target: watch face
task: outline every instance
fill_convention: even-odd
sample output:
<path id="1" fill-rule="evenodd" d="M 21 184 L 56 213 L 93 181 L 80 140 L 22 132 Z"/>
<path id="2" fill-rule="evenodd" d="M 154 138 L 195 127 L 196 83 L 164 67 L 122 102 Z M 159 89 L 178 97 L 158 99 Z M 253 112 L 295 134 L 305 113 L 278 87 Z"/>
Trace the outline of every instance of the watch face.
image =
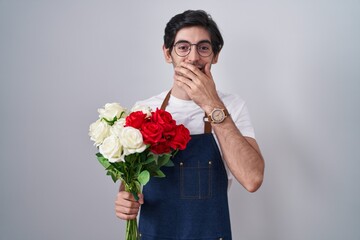
<path id="1" fill-rule="evenodd" d="M 220 109 L 216 109 L 212 112 L 211 116 L 213 121 L 216 122 L 222 122 L 224 120 L 225 116 L 224 112 Z"/>

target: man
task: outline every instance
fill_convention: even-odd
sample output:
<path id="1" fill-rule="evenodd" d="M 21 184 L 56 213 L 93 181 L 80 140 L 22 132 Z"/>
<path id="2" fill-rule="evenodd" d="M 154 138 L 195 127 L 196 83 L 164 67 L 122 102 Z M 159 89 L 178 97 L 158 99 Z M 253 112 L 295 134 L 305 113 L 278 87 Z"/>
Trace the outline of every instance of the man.
<path id="1" fill-rule="evenodd" d="M 147 240 L 176 239 L 231 239 L 230 221 L 227 196 L 228 178 L 235 177 L 242 186 L 250 192 L 255 192 L 260 186 L 263 180 L 264 168 L 264 162 L 259 149 L 245 104 L 240 98 L 235 95 L 222 93 L 217 90 L 211 74 L 211 65 L 216 64 L 224 41 L 216 24 L 206 12 L 189 10 L 173 17 L 168 23 L 165 29 L 163 52 L 167 62 L 172 64 L 174 68 L 174 81 L 171 91 L 164 92 L 159 95 L 137 103 L 149 106 L 153 109 L 160 108 L 165 109 L 171 113 L 178 124 L 184 124 L 190 131 L 192 138 L 185 150 L 178 153 L 173 160 L 175 166 L 163 168 L 167 178 L 152 178 L 144 188 L 139 201 L 135 201 L 134 197 L 121 187 L 115 202 L 116 214 L 120 219 L 132 219 L 136 218 L 141 205 L 139 224 L 141 239 Z"/>

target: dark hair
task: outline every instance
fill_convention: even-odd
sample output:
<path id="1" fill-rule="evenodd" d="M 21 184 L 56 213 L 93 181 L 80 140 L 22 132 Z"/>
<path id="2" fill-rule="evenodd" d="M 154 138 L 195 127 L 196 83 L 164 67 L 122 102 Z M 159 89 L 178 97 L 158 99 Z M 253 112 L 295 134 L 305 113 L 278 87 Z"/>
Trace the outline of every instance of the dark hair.
<path id="1" fill-rule="evenodd" d="M 165 28 L 164 41 L 165 48 L 172 50 L 177 32 L 181 29 L 185 27 L 197 26 L 205 28 L 209 32 L 212 44 L 214 55 L 217 55 L 220 51 L 224 44 L 224 42 L 221 34 L 216 23 L 209 14 L 202 10 L 188 10 L 184 12 L 176 15 L 170 19 Z"/>

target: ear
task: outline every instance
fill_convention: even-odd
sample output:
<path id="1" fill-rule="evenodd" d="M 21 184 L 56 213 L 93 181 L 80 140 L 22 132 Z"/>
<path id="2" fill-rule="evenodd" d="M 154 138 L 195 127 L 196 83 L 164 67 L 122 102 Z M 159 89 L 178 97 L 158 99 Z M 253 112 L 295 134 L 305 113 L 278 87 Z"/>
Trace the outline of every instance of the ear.
<path id="1" fill-rule="evenodd" d="M 163 52 L 165 59 L 167 63 L 172 63 L 172 59 L 170 49 L 166 48 L 164 44 L 163 47 Z"/>
<path id="2" fill-rule="evenodd" d="M 220 52 L 218 52 L 213 58 L 212 60 L 212 64 L 216 64 L 218 61 L 219 56 Z"/>

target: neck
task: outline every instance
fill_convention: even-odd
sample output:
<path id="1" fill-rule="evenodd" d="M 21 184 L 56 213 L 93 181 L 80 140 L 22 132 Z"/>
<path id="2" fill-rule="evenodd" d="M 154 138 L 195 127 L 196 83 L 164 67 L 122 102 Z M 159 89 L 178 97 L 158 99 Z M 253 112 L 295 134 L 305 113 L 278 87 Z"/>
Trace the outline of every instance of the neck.
<path id="1" fill-rule="evenodd" d="M 171 95 L 173 95 L 175 97 L 179 99 L 186 100 L 191 100 L 191 99 L 186 92 L 186 91 L 179 87 L 174 83 L 174 84 L 171 91 Z"/>

